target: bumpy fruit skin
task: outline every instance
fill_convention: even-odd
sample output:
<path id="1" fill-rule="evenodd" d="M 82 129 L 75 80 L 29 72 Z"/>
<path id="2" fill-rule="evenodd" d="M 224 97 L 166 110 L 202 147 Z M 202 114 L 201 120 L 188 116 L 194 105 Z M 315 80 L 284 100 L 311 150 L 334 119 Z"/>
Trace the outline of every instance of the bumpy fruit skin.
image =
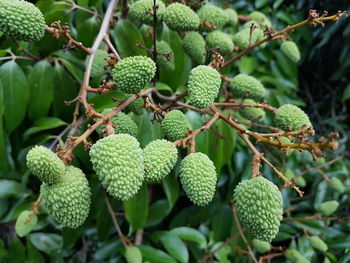
<path id="1" fill-rule="evenodd" d="M 96 172 L 103 186 L 108 192 L 112 196 L 120 200 L 125 201 L 133 197 L 141 187 L 144 176 L 144 163 L 143 152 L 139 145 L 139 142 L 133 137 L 127 134 L 114 134 L 99 140 L 94 144 L 92 146 L 89 153 L 93 168 Z"/>
<path id="2" fill-rule="evenodd" d="M 300 61 L 301 57 L 300 52 L 298 47 L 295 43 L 294 41 L 286 41 L 281 44 L 280 48 L 284 55 L 290 59 L 292 61 L 296 63 Z"/>
<path id="3" fill-rule="evenodd" d="M 178 3 L 171 3 L 166 9 L 164 14 L 163 19 L 165 23 L 170 29 L 181 32 L 197 30 L 199 26 L 199 18 L 198 16 L 192 9 L 185 5 Z"/>
<path id="4" fill-rule="evenodd" d="M 181 111 L 177 110 L 171 110 L 171 111 L 167 113 L 161 123 L 161 127 L 166 137 L 171 141 L 176 141 L 176 140 L 185 138 L 188 130 L 191 130 L 191 125 L 185 116 Z"/>
<path id="5" fill-rule="evenodd" d="M 30 42 L 39 41 L 44 35 L 45 22 L 44 17 L 40 10 L 31 3 L 21 0 L 0 0 L 0 30 L 6 35 L 15 39 Z"/>
<path id="6" fill-rule="evenodd" d="M 153 25 L 153 14 L 152 16 L 153 8 L 153 4 L 154 4 L 153 0 L 141 0 L 134 2 L 130 7 L 128 15 L 129 15 L 132 20 L 135 20 L 145 24 L 152 25 Z M 159 0 L 156 0 L 156 4 L 158 7 L 156 12 L 157 16 L 157 20 L 160 21 L 162 20 L 164 12 L 165 12 L 165 6 L 163 2 Z"/>
<path id="7" fill-rule="evenodd" d="M 127 263 L 142 263 L 142 254 L 139 248 L 135 246 L 127 247 L 125 253 L 125 257 L 127 261 Z"/>
<path id="8" fill-rule="evenodd" d="M 140 90 L 144 88 L 144 86 L 150 82 L 154 76 L 156 71 L 156 66 L 152 59 L 144 56 L 135 56 L 131 57 L 128 57 L 121 60 L 115 65 L 112 71 L 113 80 L 115 81 L 118 88 L 125 93 L 134 94 L 140 92 Z"/>
<path id="9" fill-rule="evenodd" d="M 113 125 L 116 125 L 115 132 L 117 134 L 124 133 L 136 137 L 138 133 L 138 128 L 136 124 L 129 116 L 122 112 L 119 112 L 117 116 L 112 118 L 111 121 Z M 99 135 L 102 135 L 104 130 L 106 126 L 102 123 L 96 130 Z M 106 114 L 110 113 L 113 109 L 106 109 L 102 111 L 102 114 Z"/>
<path id="10" fill-rule="evenodd" d="M 275 237 L 279 230 L 280 222 L 282 220 L 283 208 L 283 203 L 282 196 L 277 186 L 268 180 L 261 176 L 259 176 L 254 178 L 240 182 L 234 190 L 234 196 L 233 196 L 239 219 L 243 226 L 251 233 L 253 237 L 263 241 L 270 242 Z"/>
<path id="11" fill-rule="evenodd" d="M 237 12 L 234 9 L 230 8 L 226 8 L 228 9 L 224 9 L 224 14 L 225 14 L 227 18 L 227 23 L 225 24 L 229 25 L 234 26 L 238 23 L 238 16 Z"/>
<path id="12" fill-rule="evenodd" d="M 343 184 L 338 178 L 334 177 L 330 180 L 329 184 L 331 188 L 340 193 L 344 193 L 345 189 L 345 188 Z"/>
<path id="13" fill-rule="evenodd" d="M 83 224 L 89 213 L 89 209 L 91 200 L 91 191 L 84 173 L 78 168 L 70 166 L 66 167 L 66 171 L 62 179 L 62 181 L 56 184 L 49 185 L 44 182 L 41 186 L 41 191 L 42 203 L 54 220 L 64 226 L 72 228 L 76 228 Z"/>
<path id="14" fill-rule="evenodd" d="M 219 73 L 213 68 L 209 66 L 201 65 L 191 70 L 188 81 L 187 85 L 189 97 L 189 103 L 194 106 L 200 109 L 206 108 L 210 106 L 218 95 L 221 83 L 221 78 Z"/>
<path id="15" fill-rule="evenodd" d="M 158 54 L 157 57 L 157 63 L 160 68 L 165 70 L 166 71 L 173 71 L 175 68 L 174 57 L 174 53 L 172 49 L 168 43 L 164 41 L 160 41 L 156 43 L 157 51 L 158 52 L 162 54 L 170 54 L 169 59 L 166 57 L 162 55 Z"/>
<path id="16" fill-rule="evenodd" d="M 99 50 L 101 49 L 97 50 L 94 58 L 91 70 L 91 77 L 96 78 L 103 76 L 105 72 L 105 66 L 109 65 L 106 59 L 108 58 L 108 53 L 104 50 Z M 86 59 L 86 65 L 87 63 L 88 59 L 87 61 Z"/>
<path id="17" fill-rule="evenodd" d="M 230 86 L 232 90 L 234 97 L 247 98 L 253 99 L 254 100 L 259 101 L 263 100 L 264 97 L 266 92 L 265 88 L 260 81 L 253 77 L 248 75 L 243 74 L 239 74 L 232 79 Z"/>
<path id="18" fill-rule="evenodd" d="M 253 239 L 252 242 L 252 244 L 254 248 L 255 249 L 260 253 L 265 253 L 271 250 L 271 244 L 268 242 L 257 239 Z"/>
<path id="19" fill-rule="evenodd" d="M 22 211 L 18 217 L 16 222 L 15 227 L 16 232 L 19 237 L 23 237 L 30 233 L 37 223 L 38 219 L 36 215 L 31 211 Z"/>
<path id="20" fill-rule="evenodd" d="M 261 120 L 265 118 L 265 112 L 263 109 L 259 108 L 249 107 L 245 107 L 247 108 L 242 109 L 242 115 L 247 118 L 253 120 Z M 246 99 L 242 102 L 245 104 L 256 104 L 256 102 L 254 100 L 250 99 Z"/>
<path id="21" fill-rule="evenodd" d="M 183 48 L 186 54 L 195 62 L 199 64 L 203 64 L 205 62 L 206 56 L 206 44 L 204 38 L 197 32 L 188 32 L 183 39 Z"/>
<path id="22" fill-rule="evenodd" d="M 43 182 L 48 184 L 52 184 L 56 183 L 60 181 L 62 176 L 65 172 L 65 166 L 63 162 L 59 159 L 57 155 L 47 148 L 43 146 L 36 146 L 31 149 L 28 153 L 26 157 L 28 169 L 35 175 Z"/>
<path id="23" fill-rule="evenodd" d="M 329 216 L 333 214 L 337 209 L 339 207 L 339 203 L 337 201 L 333 200 L 334 201 L 328 201 L 324 202 L 320 205 L 319 210 L 323 216 Z"/>
<path id="24" fill-rule="evenodd" d="M 178 152 L 176 146 L 170 142 L 166 140 L 156 140 L 151 142 L 144 148 L 143 152 L 144 156 L 145 180 L 151 182 L 158 182 L 168 175 L 175 165 L 177 161 L 178 156 Z"/>
<path id="25" fill-rule="evenodd" d="M 252 40 L 251 41 L 251 44 L 253 44 L 259 41 L 264 38 L 264 34 L 262 30 L 258 28 L 255 29 L 252 33 L 251 39 L 250 39 L 250 28 L 248 27 L 240 31 L 235 34 L 232 39 L 235 45 L 241 48 L 241 49 L 245 49 L 247 48 L 249 44 L 249 40 Z"/>
<path id="26" fill-rule="evenodd" d="M 198 11 L 198 15 L 201 22 L 205 24 L 208 23 L 212 26 L 211 27 L 205 26 L 200 26 L 201 31 L 210 31 L 214 29 L 218 29 L 222 27 L 228 22 L 228 18 L 226 14 L 225 14 L 223 10 L 213 5 L 209 5 L 207 4 L 199 9 Z"/>
<path id="27" fill-rule="evenodd" d="M 293 130 L 293 131 L 302 129 L 304 127 L 311 127 L 312 129 L 312 125 L 309 118 L 305 113 L 305 112 L 298 107 L 294 105 L 290 104 L 286 104 L 280 107 L 279 107 L 275 115 L 274 122 L 277 127 L 281 129 L 286 131 L 289 130 Z"/>
<path id="28" fill-rule="evenodd" d="M 328 247 L 326 243 L 321 239 L 317 236 L 313 236 L 311 237 L 310 238 L 310 243 L 312 247 L 322 252 L 326 252 L 328 249 Z"/>
<path id="29" fill-rule="evenodd" d="M 187 156 L 181 161 L 179 174 L 180 180 L 186 194 L 191 201 L 195 204 L 199 206 L 204 206 L 210 203 L 215 193 L 216 187 L 217 177 L 215 167 L 213 163 L 208 156 L 202 153 L 198 152 L 196 153 L 192 153 Z"/>
<path id="30" fill-rule="evenodd" d="M 130 111 L 134 113 L 136 115 L 143 115 L 144 111 L 143 105 L 144 107 L 144 102 L 143 98 L 138 98 L 127 106 L 126 110 L 129 112 Z"/>
<path id="31" fill-rule="evenodd" d="M 233 50 L 234 46 L 234 45 L 230 37 L 230 36 L 223 32 L 218 30 L 217 30 L 210 32 L 207 36 L 206 41 L 208 48 L 213 49 L 218 49 L 218 52 L 222 55 L 224 55 L 228 53 Z"/>
<path id="32" fill-rule="evenodd" d="M 297 263 L 310 263 L 310 261 L 308 260 L 303 256 L 297 250 L 293 249 L 287 249 L 285 252 L 285 257 L 291 261 Z"/>
<path id="33" fill-rule="evenodd" d="M 264 27 L 266 26 L 271 27 L 271 23 L 267 17 L 266 16 L 266 15 L 258 11 L 253 11 L 250 15 L 249 13 L 249 17 L 253 20 L 257 22 Z"/>

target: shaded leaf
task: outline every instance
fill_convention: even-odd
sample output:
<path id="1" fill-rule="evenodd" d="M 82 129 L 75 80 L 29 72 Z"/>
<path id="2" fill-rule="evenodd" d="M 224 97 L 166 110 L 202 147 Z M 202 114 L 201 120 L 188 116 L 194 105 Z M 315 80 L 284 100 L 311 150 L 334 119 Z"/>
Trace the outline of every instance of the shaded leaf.
<path id="1" fill-rule="evenodd" d="M 27 130 L 24 134 L 24 136 L 29 136 L 35 133 L 45 130 L 56 128 L 62 126 L 67 125 L 67 123 L 57 118 L 53 117 L 46 117 L 44 118 L 38 119 L 38 120 L 34 122 L 33 126 Z"/>
<path id="2" fill-rule="evenodd" d="M 147 260 L 153 263 L 176 263 L 176 260 L 169 255 L 163 251 L 149 246 L 138 246 L 142 254 L 143 259 L 146 260 Z"/>
<path id="3" fill-rule="evenodd" d="M 202 233 L 195 229 L 188 227 L 178 227 L 171 230 L 171 232 L 175 234 L 180 238 L 184 240 L 186 240 L 198 243 L 201 247 L 201 248 L 205 248 L 207 244 L 206 238 L 205 237 Z"/>
<path id="4" fill-rule="evenodd" d="M 29 236 L 32 243 L 36 248 L 48 254 L 49 254 L 54 251 L 57 250 L 61 249 L 63 245 L 63 239 L 60 235 L 51 233 L 34 233 Z"/>

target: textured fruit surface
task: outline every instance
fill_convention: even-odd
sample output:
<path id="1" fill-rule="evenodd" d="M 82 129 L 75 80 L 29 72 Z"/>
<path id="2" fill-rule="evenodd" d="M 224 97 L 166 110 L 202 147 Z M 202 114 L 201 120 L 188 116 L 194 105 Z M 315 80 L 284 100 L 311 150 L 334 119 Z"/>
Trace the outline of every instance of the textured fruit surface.
<path id="1" fill-rule="evenodd" d="M 218 49 L 218 52 L 222 55 L 224 55 L 228 53 L 233 50 L 234 46 L 232 41 L 229 35 L 221 31 L 217 30 L 210 32 L 207 36 L 206 41 L 208 48 L 213 49 Z"/>
<path id="2" fill-rule="evenodd" d="M 244 29 L 238 32 L 234 35 L 232 39 L 235 45 L 241 48 L 241 49 L 245 49 L 247 48 L 249 44 L 249 39 L 251 42 L 251 44 L 253 44 L 260 40 L 264 37 L 263 31 L 262 30 L 258 28 L 253 31 L 250 39 L 250 28 L 248 27 L 249 28 L 244 28 Z"/>
<path id="3" fill-rule="evenodd" d="M 209 24 L 209 26 L 205 26 L 203 25 L 201 26 L 201 30 L 206 31 L 210 31 L 214 29 L 218 29 L 225 25 L 227 23 L 228 19 L 227 15 L 225 14 L 223 10 L 215 6 L 207 4 L 199 9 L 198 14 L 199 17 L 202 24 Z"/>
<path id="4" fill-rule="evenodd" d="M 35 175 L 43 182 L 50 184 L 56 183 L 60 181 L 62 176 L 65 172 L 65 167 L 63 162 L 59 159 L 57 155 L 47 148 L 43 146 L 36 146 L 31 149 L 28 153 L 26 157 L 27 165 L 30 171 Z"/>
<path id="5" fill-rule="evenodd" d="M 127 261 L 127 263 L 142 263 L 142 254 L 139 248 L 135 246 L 130 246 L 126 248 L 125 253 L 125 257 Z"/>
<path id="6" fill-rule="evenodd" d="M 76 228 L 83 224 L 89 213 L 91 194 L 89 185 L 85 175 L 80 169 L 72 166 L 68 166 L 61 182 L 50 185 L 43 183 L 41 187 L 41 191 L 42 203 L 56 222 L 71 228 Z"/>
<path id="7" fill-rule="evenodd" d="M 164 56 L 159 54 L 157 56 L 157 63 L 160 68 L 166 71 L 173 71 L 175 68 L 174 58 L 174 54 L 172 49 L 168 43 L 164 41 L 158 41 L 156 45 L 157 47 L 157 52 L 161 53 L 162 54 L 170 54 L 169 57 Z"/>
<path id="8" fill-rule="evenodd" d="M 128 15 L 129 15 L 132 20 L 135 20 L 145 24 L 152 25 L 153 25 L 153 13 L 152 15 L 154 1 L 152 0 L 141 0 L 134 2 L 130 7 Z M 158 6 L 156 13 L 158 22 L 162 20 L 165 9 L 165 6 L 163 2 L 159 0 L 156 0 L 156 6 Z"/>
<path id="9" fill-rule="evenodd" d="M 333 214 L 337 209 L 339 207 L 339 203 L 337 201 L 333 200 L 334 201 L 328 201 L 324 202 L 320 205 L 319 210 L 324 216 L 329 216 Z"/>
<path id="10" fill-rule="evenodd" d="M 261 176 L 260 176 L 240 182 L 235 189 L 233 198 L 234 198 L 238 216 L 242 225 L 251 233 L 253 237 L 263 241 L 271 242 L 271 240 L 275 237 L 279 230 L 280 222 L 282 220 L 283 208 L 283 203 L 282 196 L 277 186 L 268 180 Z"/>
<path id="11" fill-rule="evenodd" d="M 113 117 L 111 120 L 112 124 L 116 126 L 115 131 L 116 134 L 124 133 L 136 137 L 138 133 L 138 128 L 136 124 L 129 116 L 122 112 L 119 112 L 117 116 Z M 103 130 L 107 127 L 103 124 L 96 129 L 99 135 L 103 135 Z M 106 109 L 102 111 L 102 114 L 106 114 L 110 113 L 113 109 Z"/>
<path id="12" fill-rule="evenodd" d="M 107 190 L 110 195 L 120 200 L 124 201 L 129 199 L 135 195 L 141 187 L 144 176 L 144 165 L 143 152 L 139 145 L 139 142 L 133 137 L 127 134 L 117 134 L 115 135 L 111 135 L 99 140 L 94 144 L 92 146 L 89 153 L 93 168 L 96 172 L 105 189 Z"/>
<path id="13" fill-rule="evenodd" d="M 187 85 L 189 97 L 189 103 L 194 106 L 201 109 L 209 107 L 213 102 L 218 95 L 221 83 L 221 78 L 219 73 L 213 68 L 209 66 L 201 65 L 191 70 L 188 81 Z"/>
<path id="14" fill-rule="evenodd" d="M 191 201 L 195 204 L 199 206 L 204 206 L 208 204 L 212 199 L 215 193 L 216 187 L 217 178 L 215 166 L 208 156 L 202 153 L 198 152 L 196 153 L 192 153 L 185 157 L 181 162 L 179 175 L 181 183 L 186 194 Z"/>
<path id="15" fill-rule="evenodd" d="M 39 41 L 44 35 L 45 21 L 43 15 L 40 10 L 31 3 L 21 0 L 0 0 L 0 30 L 7 36 L 12 37 L 18 40 L 29 41 L 27 42 Z"/>
<path id="16" fill-rule="evenodd" d="M 265 253 L 271 250 L 271 244 L 268 242 L 257 239 L 253 239 L 252 242 L 252 244 L 254 248 L 255 249 L 260 253 Z"/>
<path id="17" fill-rule="evenodd" d="M 291 104 L 286 104 L 278 108 L 277 112 L 275 115 L 274 122 L 277 127 L 283 130 L 299 130 L 303 128 L 304 127 L 311 127 L 312 129 L 312 125 L 308 117 L 303 110 L 296 106 Z"/>
<path id="18" fill-rule="evenodd" d="M 105 66 L 109 65 L 106 59 L 108 58 L 108 54 L 106 51 L 102 50 L 98 49 L 100 50 L 97 50 L 94 58 L 91 70 L 91 77 L 96 78 L 100 77 L 100 76 L 104 75 L 105 71 Z M 86 59 L 86 63 L 87 65 L 87 61 Z"/>
<path id="19" fill-rule="evenodd" d="M 247 108 L 243 108 L 242 111 L 241 110 L 243 116 L 251 120 L 260 120 L 264 119 L 265 115 L 265 111 L 263 109 L 259 108 L 249 107 L 245 107 Z M 246 99 L 242 102 L 245 104 L 256 104 L 256 102 L 254 100 L 250 99 Z"/>
<path id="20" fill-rule="evenodd" d="M 30 233 L 37 223 L 38 219 L 36 215 L 31 211 L 22 211 L 18 217 L 15 226 L 16 233 L 19 237 L 23 237 Z"/>
<path id="21" fill-rule="evenodd" d="M 310 263 L 310 261 L 308 260 L 303 256 L 297 250 L 293 249 L 287 249 L 285 252 L 285 257 L 291 261 L 297 263 Z"/>
<path id="22" fill-rule="evenodd" d="M 313 236 L 311 237 L 310 238 L 310 243 L 312 247 L 320 251 L 325 252 L 328 250 L 328 247 L 326 243 L 321 239 L 317 236 Z"/>
<path id="23" fill-rule="evenodd" d="M 144 86 L 150 82 L 154 76 L 156 71 L 156 66 L 152 59 L 144 56 L 134 56 L 132 57 L 128 57 L 121 60 L 114 66 L 112 73 L 113 79 L 116 83 L 117 87 L 122 91 L 126 93 L 132 94 L 140 92 L 140 90 L 144 88 Z"/>
<path id="24" fill-rule="evenodd" d="M 329 184 L 331 188 L 340 193 L 344 193 L 345 189 L 345 188 L 343 184 L 338 178 L 334 177 L 330 180 Z"/>
<path id="25" fill-rule="evenodd" d="M 226 15 L 227 19 L 227 24 L 233 26 L 235 26 L 238 22 L 238 16 L 237 12 L 234 9 L 230 8 L 226 8 L 228 9 L 224 9 L 224 14 Z"/>
<path id="26" fill-rule="evenodd" d="M 143 98 L 139 98 L 137 99 L 128 105 L 126 109 L 128 111 L 130 111 L 137 115 L 142 115 L 144 112 L 145 111 L 143 107 L 144 106 L 144 102 Z"/>
<path id="27" fill-rule="evenodd" d="M 254 100 L 261 101 L 264 97 L 266 92 L 265 88 L 260 81 L 253 77 L 248 75 L 243 74 L 239 74 L 232 79 L 230 86 L 232 90 L 234 97 L 249 98 Z"/>
<path id="28" fill-rule="evenodd" d="M 281 44 L 280 48 L 284 55 L 290 59 L 292 61 L 296 63 L 299 62 L 301 57 L 300 52 L 298 47 L 295 43 L 294 41 L 286 41 Z"/>
<path id="29" fill-rule="evenodd" d="M 186 54 L 195 62 L 199 64 L 203 64 L 205 62 L 206 56 L 206 44 L 204 38 L 197 32 L 188 32 L 183 39 L 183 48 Z"/>
<path id="30" fill-rule="evenodd" d="M 158 182 L 168 175 L 175 165 L 178 157 L 177 147 L 172 143 L 166 140 L 156 140 L 151 142 L 145 147 L 143 151 L 144 157 L 144 161 L 145 175 L 144 177 L 146 181 L 154 182 Z"/>
<path id="31" fill-rule="evenodd" d="M 163 19 L 166 24 L 169 28 L 173 30 L 182 32 L 185 31 L 190 31 L 198 29 L 199 23 L 200 22 L 197 14 L 189 7 L 185 5 L 178 3 L 172 3 L 166 8 Z"/>
<path id="32" fill-rule="evenodd" d="M 253 12 L 249 14 L 249 17 L 253 20 L 259 23 L 259 25 L 263 26 L 264 27 L 266 26 L 271 27 L 271 23 L 267 17 L 266 16 L 266 15 L 261 12 L 257 11 L 253 11 Z"/>
<path id="33" fill-rule="evenodd" d="M 165 115 L 165 116 L 161 123 L 161 127 L 166 137 L 171 141 L 176 141 L 176 140 L 185 138 L 186 136 L 187 131 L 191 129 L 191 126 L 189 122 L 185 116 L 181 111 L 177 110 L 173 110 L 169 112 Z"/>

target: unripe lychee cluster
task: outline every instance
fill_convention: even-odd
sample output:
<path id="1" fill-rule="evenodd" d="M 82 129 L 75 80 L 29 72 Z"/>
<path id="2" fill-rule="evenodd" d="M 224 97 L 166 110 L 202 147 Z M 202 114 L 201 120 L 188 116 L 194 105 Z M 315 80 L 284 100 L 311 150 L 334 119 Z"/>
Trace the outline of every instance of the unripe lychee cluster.
<path id="1" fill-rule="evenodd" d="M 54 184 L 49 184 L 43 183 L 41 187 L 41 193 L 42 203 L 46 208 L 55 221 L 65 226 L 72 228 L 76 228 L 83 224 L 89 213 L 91 193 L 85 174 L 78 168 L 72 166 L 68 166 L 64 175 L 62 178 L 61 182 Z"/>
<path id="2" fill-rule="evenodd" d="M 152 25 L 154 20 L 153 11 L 154 0 L 141 0 L 134 2 L 130 7 L 128 15 L 130 16 L 132 20 L 135 20 L 145 24 Z M 161 21 L 166 8 L 165 7 L 164 3 L 160 0 L 156 0 L 156 4 L 157 8 L 156 10 L 157 20 Z"/>
<path id="3" fill-rule="evenodd" d="M 144 102 L 143 98 L 138 98 L 135 100 L 126 107 L 126 111 L 134 113 L 136 115 L 142 115 L 144 112 Z"/>
<path id="4" fill-rule="evenodd" d="M 254 99 L 252 100 L 262 101 L 264 97 L 266 92 L 265 88 L 260 81 L 253 77 L 245 74 L 239 74 L 233 78 L 231 82 L 230 87 L 232 90 L 234 97 L 247 98 Z"/>
<path id="5" fill-rule="evenodd" d="M 271 27 L 271 23 L 267 17 L 266 16 L 266 15 L 261 12 L 257 11 L 253 11 L 253 12 L 249 14 L 249 16 L 252 20 L 257 22 L 259 26 L 260 25 L 263 29 L 265 26 L 270 27 Z"/>
<path id="6" fill-rule="evenodd" d="M 283 203 L 282 196 L 277 186 L 268 180 L 261 176 L 259 176 L 254 178 L 240 182 L 234 190 L 234 196 L 233 196 L 238 216 L 241 223 L 251 234 L 255 238 L 263 241 L 270 242 L 275 237 L 279 230 L 280 222 L 282 220 L 283 208 Z"/>
<path id="7" fill-rule="evenodd" d="M 40 10 L 31 3 L 23 0 L 0 0 L 0 30 L 7 36 L 12 37 L 18 40 L 29 41 L 27 42 L 39 41 L 44 35 L 45 22 L 44 17 Z"/>
<path id="8" fill-rule="evenodd" d="M 181 183 L 188 198 L 195 204 L 199 206 L 204 206 L 208 204 L 212 199 L 215 193 L 217 179 L 215 167 L 213 163 L 208 156 L 202 153 L 198 152 L 199 153 L 192 153 L 185 157 L 181 162 L 179 175 Z"/>
<path id="9" fill-rule="evenodd" d="M 228 21 L 228 18 L 224 11 L 216 6 L 207 4 L 200 8 L 198 12 L 198 16 L 199 16 L 201 22 L 201 26 L 200 29 L 204 31 L 210 31 L 214 29 L 218 29 L 225 25 Z"/>
<path id="10" fill-rule="evenodd" d="M 286 104 L 278 108 L 277 112 L 275 115 L 274 121 L 276 126 L 281 129 L 286 131 L 290 130 L 294 131 L 296 130 L 300 130 L 303 128 L 312 128 L 312 125 L 310 121 L 308 116 L 298 107 L 294 105 L 288 104 Z"/>
<path id="11" fill-rule="evenodd" d="M 115 65 L 112 71 L 113 80 L 115 81 L 117 86 L 121 91 L 126 93 L 133 94 L 140 92 L 145 86 L 147 84 L 151 81 L 155 74 L 156 70 L 156 66 L 152 59 L 142 56 L 136 56 L 132 57 L 128 57 L 121 60 Z"/>
<path id="12" fill-rule="evenodd" d="M 219 73 L 213 68 L 209 66 L 201 65 L 191 70 L 188 81 L 187 85 L 189 97 L 189 103 L 194 106 L 200 109 L 206 108 L 210 106 L 218 95 L 221 83 L 221 78 Z"/>
<path id="13" fill-rule="evenodd" d="M 246 49 L 249 45 L 250 44 L 254 44 L 259 41 L 264 37 L 263 31 L 262 30 L 258 28 L 254 29 L 252 33 L 250 27 L 247 27 L 243 29 L 235 34 L 232 39 L 235 45 L 236 46 L 240 47 L 242 49 Z"/>
<path id="14" fill-rule="evenodd" d="M 229 35 L 219 30 L 217 30 L 210 32 L 207 36 L 206 41 L 208 48 L 213 49 L 217 49 L 220 54 L 223 55 L 224 55 L 232 51 L 234 47 L 233 43 Z"/>
<path id="15" fill-rule="evenodd" d="M 144 176 L 144 161 L 143 152 L 137 140 L 133 137 L 127 134 L 117 134 L 115 135 L 111 135 L 99 140 L 94 144 L 92 146 L 89 153 L 93 168 L 96 172 L 103 186 L 109 194 L 117 199 L 124 201 L 129 199 L 135 195 L 141 187 Z"/>
<path id="16" fill-rule="evenodd" d="M 165 136 L 171 141 L 176 141 L 176 140 L 185 138 L 188 131 L 191 130 L 191 126 L 189 122 L 185 116 L 181 111 L 177 110 L 173 110 L 169 112 L 165 115 L 165 116 L 161 123 L 161 127 L 163 131 Z"/>
<path id="17" fill-rule="evenodd" d="M 173 30 L 182 32 L 185 31 L 192 31 L 198 29 L 199 23 L 199 18 L 197 14 L 189 7 L 180 3 L 172 3 L 166 8 L 163 19 L 165 23 L 169 28 Z"/>
<path id="18" fill-rule="evenodd" d="M 194 62 L 198 64 L 202 64 L 205 62 L 206 56 L 206 44 L 204 38 L 197 32 L 188 32 L 183 39 L 183 48 L 185 52 Z"/>
<path id="19" fill-rule="evenodd" d="M 138 133 L 138 128 L 135 122 L 126 114 L 122 112 L 119 112 L 117 116 L 111 118 L 112 125 L 115 125 L 115 132 L 116 134 L 121 133 L 129 134 L 130 135 L 136 137 Z M 103 132 L 106 127 L 106 125 L 102 124 L 96 130 L 99 135 L 103 135 Z M 105 115 L 109 113 L 113 110 L 111 109 L 106 109 L 101 112 Z"/>
<path id="20" fill-rule="evenodd" d="M 224 14 L 226 15 L 227 19 L 227 24 L 231 26 L 235 26 L 238 22 L 238 16 L 237 12 L 234 9 L 230 8 L 226 8 L 228 9 L 224 9 Z"/>

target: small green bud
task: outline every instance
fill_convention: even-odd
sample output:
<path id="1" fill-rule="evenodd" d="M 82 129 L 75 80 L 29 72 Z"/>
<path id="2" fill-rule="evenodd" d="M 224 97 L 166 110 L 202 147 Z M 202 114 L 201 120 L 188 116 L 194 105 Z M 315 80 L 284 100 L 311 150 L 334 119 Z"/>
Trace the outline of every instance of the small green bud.
<path id="1" fill-rule="evenodd" d="M 310 238 L 310 243 L 312 247 L 322 252 L 326 252 L 328 249 L 328 247 L 326 243 L 321 239 L 317 236 L 313 236 L 311 237 Z"/>
<path id="2" fill-rule="evenodd" d="M 255 249 L 260 253 L 265 253 L 271 250 L 271 244 L 268 242 L 256 239 L 253 239 L 252 242 L 252 244 L 254 248 Z"/>
<path id="3" fill-rule="evenodd" d="M 333 200 L 334 201 L 328 201 L 324 202 L 320 205 L 319 210 L 323 216 L 329 216 L 333 214 L 337 209 L 339 207 L 339 203 L 337 201 Z"/>
<path id="4" fill-rule="evenodd" d="M 343 192 L 344 194 L 345 188 L 343 184 L 338 178 L 334 177 L 330 180 L 329 184 L 332 189 L 342 194 Z"/>

